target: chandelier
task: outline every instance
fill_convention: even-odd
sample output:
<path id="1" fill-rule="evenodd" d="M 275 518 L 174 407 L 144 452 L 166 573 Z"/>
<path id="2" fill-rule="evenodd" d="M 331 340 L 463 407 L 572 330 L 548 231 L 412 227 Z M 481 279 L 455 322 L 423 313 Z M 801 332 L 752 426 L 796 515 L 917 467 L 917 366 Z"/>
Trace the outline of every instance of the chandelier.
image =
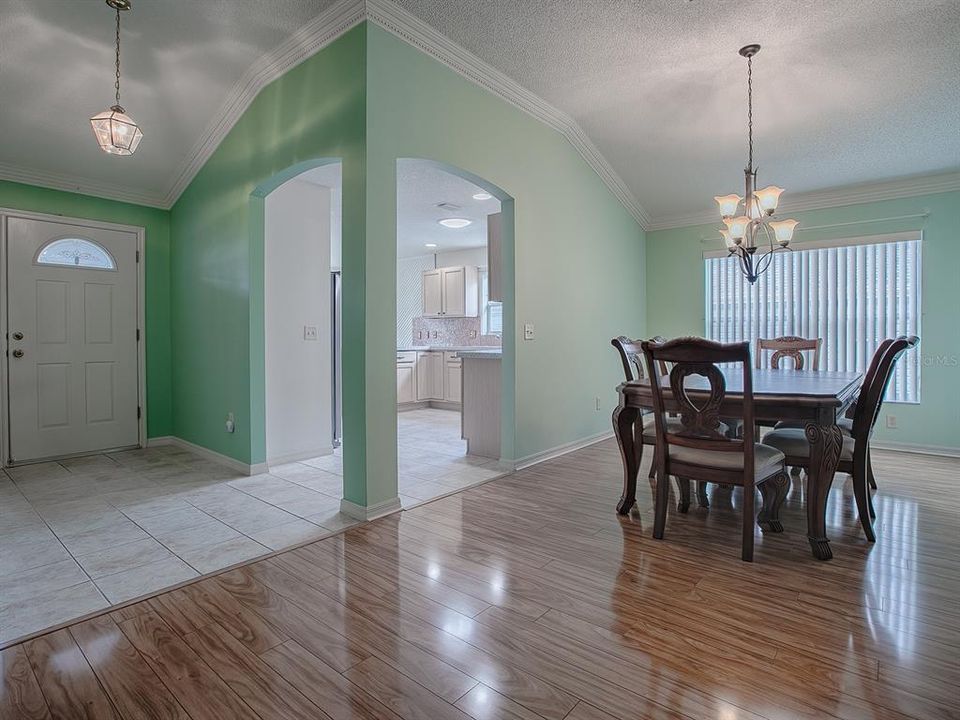
<path id="1" fill-rule="evenodd" d="M 794 220 L 772 220 L 783 188 L 772 185 L 760 190 L 756 189 L 757 171 L 753 166 L 752 58 L 760 51 L 760 44 L 751 44 L 740 49 L 739 54 L 748 60 L 748 163 L 744 170 L 745 180 L 745 193 L 743 198 L 735 194 L 715 197 L 726 229 L 720 231 L 730 255 L 739 259 L 741 271 L 749 283 L 755 283 L 770 264 L 775 251 L 787 250 L 798 222 Z M 743 213 L 739 214 L 741 201 L 743 205 Z"/>
<path id="2" fill-rule="evenodd" d="M 116 10 L 115 104 L 108 109 L 89 119 L 99 147 L 106 153 L 125 156 L 135 152 L 143 136 L 142 132 L 134 120 L 126 114 L 120 103 L 120 12 L 131 10 L 131 0 L 105 0 L 107 5 Z"/>

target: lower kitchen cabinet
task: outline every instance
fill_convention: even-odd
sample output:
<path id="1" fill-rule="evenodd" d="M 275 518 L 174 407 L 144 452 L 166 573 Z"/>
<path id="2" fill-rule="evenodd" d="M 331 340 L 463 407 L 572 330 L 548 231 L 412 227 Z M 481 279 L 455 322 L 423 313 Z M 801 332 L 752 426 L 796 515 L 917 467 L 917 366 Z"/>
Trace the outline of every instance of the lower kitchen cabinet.
<path id="1" fill-rule="evenodd" d="M 443 373 L 443 400 L 447 402 L 456 403 L 460 403 L 462 395 L 462 361 L 452 352 L 444 352 Z"/>
<path id="2" fill-rule="evenodd" d="M 398 404 L 412 403 L 417 401 L 416 352 L 397 352 L 397 359 L 396 369 L 397 377 L 397 400 Z"/>
<path id="3" fill-rule="evenodd" d="M 416 369 L 417 385 L 416 397 L 418 401 L 443 400 L 443 369 L 444 353 L 440 351 L 419 351 L 417 355 Z"/>

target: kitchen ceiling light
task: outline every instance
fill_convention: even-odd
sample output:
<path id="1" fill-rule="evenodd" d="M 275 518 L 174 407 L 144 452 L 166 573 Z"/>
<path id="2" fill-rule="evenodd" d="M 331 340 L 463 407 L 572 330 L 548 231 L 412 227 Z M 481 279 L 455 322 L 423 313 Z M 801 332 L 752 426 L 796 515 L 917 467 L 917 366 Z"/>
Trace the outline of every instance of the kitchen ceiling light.
<path id="1" fill-rule="evenodd" d="M 435 248 L 439 246 L 435 243 L 425 243 L 424 247 L 425 246 L 427 248 Z"/>
<path id="2" fill-rule="evenodd" d="M 136 151 L 143 136 L 142 131 L 133 119 L 127 115 L 120 103 L 120 12 L 131 10 L 131 0 L 106 0 L 106 4 L 116 11 L 115 53 L 115 104 L 108 109 L 96 115 L 89 120 L 99 146 L 105 153 L 124 156 L 131 155 Z"/>
<path id="3" fill-rule="evenodd" d="M 490 193 L 482 191 L 477 193 L 473 195 L 473 199 L 481 201 L 489 200 L 493 197 Z"/>
<path id="4" fill-rule="evenodd" d="M 438 223 L 445 227 L 453 229 L 460 229 L 472 224 L 472 220 L 464 218 L 446 218 L 438 221 Z"/>

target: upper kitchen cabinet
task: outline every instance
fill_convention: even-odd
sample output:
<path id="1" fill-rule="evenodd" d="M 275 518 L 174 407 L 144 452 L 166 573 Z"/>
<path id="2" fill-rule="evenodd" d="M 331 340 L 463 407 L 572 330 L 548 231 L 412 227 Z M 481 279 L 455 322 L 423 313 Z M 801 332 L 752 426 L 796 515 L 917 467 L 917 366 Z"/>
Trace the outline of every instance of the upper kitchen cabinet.
<path id="1" fill-rule="evenodd" d="M 479 317 L 479 297 L 478 268 L 469 266 L 456 266 L 423 271 L 423 316 L 428 317 L 460 318 L 465 317 Z"/>

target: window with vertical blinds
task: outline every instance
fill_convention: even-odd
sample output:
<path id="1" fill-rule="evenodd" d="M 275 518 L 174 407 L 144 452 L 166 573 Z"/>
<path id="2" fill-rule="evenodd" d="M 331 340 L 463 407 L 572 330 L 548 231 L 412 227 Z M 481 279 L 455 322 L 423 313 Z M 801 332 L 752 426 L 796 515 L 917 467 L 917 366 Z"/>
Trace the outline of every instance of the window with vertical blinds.
<path id="1" fill-rule="evenodd" d="M 801 243 L 791 252 L 776 252 L 769 268 L 753 286 L 741 274 L 738 262 L 724 253 L 705 253 L 706 336 L 721 342 L 750 341 L 752 346 L 757 337 L 772 338 L 787 335 L 824 339 L 819 368 L 837 371 L 865 371 L 875 349 L 883 339 L 904 335 L 920 335 L 921 293 L 921 244 L 919 232 L 830 243 Z M 901 356 L 886 395 L 886 401 L 913 403 L 920 402 L 921 353 L 915 352 Z"/>

